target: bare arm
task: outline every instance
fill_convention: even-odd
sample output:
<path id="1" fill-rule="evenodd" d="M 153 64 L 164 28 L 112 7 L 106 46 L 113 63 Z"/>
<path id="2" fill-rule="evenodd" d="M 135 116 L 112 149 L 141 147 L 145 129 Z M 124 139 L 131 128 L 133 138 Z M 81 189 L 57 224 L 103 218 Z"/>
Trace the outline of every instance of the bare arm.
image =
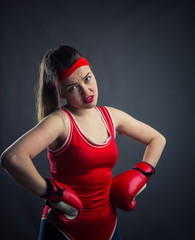
<path id="1" fill-rule="evenodd" d="M 165 137 L 162 135 L 157 131 L 151 127 L 146 124 L 135 119 L 126 113 L 117 109 L 109 107 L 109 109 L 113 117 L 115 123 L 116 133 L 122 135 L 132 138 L 146 145 L 146 149 L 142 160 L 143 161 L 147 162 L 153 166 L 156 167 L 166 143 Z"/>
<path id="2" fill-rule="evenodd" d="M 4 152 L 1 156 L 1 164 L 14 179 L 19 183 L 25 187 L 30 191 L 38 195 L 42 195 L 45 194 L 47 186 L 45 181 L 40 175 L 33 164 L 32 159 L 63 134 L 68 127 L 66 123 L 67 119 L 64 120 L 60 111 L 59 111 L 47 117 L 43 120 L 36 126 L 20 138 L 7 149 Z"/>

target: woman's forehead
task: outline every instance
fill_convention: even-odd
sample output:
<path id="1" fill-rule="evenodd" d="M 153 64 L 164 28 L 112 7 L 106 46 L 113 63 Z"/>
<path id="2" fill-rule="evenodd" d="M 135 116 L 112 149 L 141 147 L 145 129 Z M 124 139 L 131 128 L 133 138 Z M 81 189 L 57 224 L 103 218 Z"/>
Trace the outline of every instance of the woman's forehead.
<path id="1" fill-rule="evenodd" d="M 91 73 L 91 70 L 89 66 L 87 64 L 86 66 L 82 66 L 76 69 L 66 80 L 71 80 L 71 81 L 75 79 L 81 79 L 85 77 L 90 71 Z"/>

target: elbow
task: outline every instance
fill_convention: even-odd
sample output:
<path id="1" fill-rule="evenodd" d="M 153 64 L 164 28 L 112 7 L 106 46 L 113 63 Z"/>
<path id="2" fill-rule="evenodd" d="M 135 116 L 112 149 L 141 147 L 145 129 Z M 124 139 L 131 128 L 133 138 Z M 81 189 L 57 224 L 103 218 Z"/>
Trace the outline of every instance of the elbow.
<path id="1" fill-rule="evenodd" d="M 0 165 L 7 170 L 13 167 L 15 160 L 15 154 L 9 153 L 9 151 L 4 151 L 6 152 L 3 152 L 0 158 Z"/>
<path id="2" fill-rule="evenodd" d="M 160 145 L 163 150 L 166 144 L 166 139 L 161 133 L 157 132 L 157 133 L 154 137 L 147 145 L 154 144 L 156 143 L 159 147 Z"/>
<path id="3" fill-rule="evenodd" d="M 0 160 L 0 164 L 4 169 L 6 167 L 6 163 L 7 159 L 6 154 L 5 152 L 1 154 Z"/>
<path id="4" fill-rule="evenodd" d="M 156 135 L 145 145 L 149 145 L 155 143 L 159 145 L 160 147 L 161 145 L 163 149 L 164 148 L 166 144 L 166 139 L 161 133 L 157 132 Z"/>
<path id="5" fill-rule="evenodd" d="M 164 149 L 164 148 L 166 144 L 166 138 L 161 134 L 159 134 L 158 139 L 159 144 L 161 145 L 163 149 Z"/>
<path id="6" fill-rule="evenodd" d="M 162 142 L 165 148 L 166 142 L 166 138 L 162 135 L 161 134 Z"/>

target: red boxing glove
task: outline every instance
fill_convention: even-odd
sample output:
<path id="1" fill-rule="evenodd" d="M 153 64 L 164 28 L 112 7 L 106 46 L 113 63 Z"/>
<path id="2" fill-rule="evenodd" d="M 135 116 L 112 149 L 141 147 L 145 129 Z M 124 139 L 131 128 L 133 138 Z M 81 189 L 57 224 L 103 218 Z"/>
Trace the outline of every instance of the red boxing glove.
<path id="1" fill-rule="evenodd" d="M 45 199 L 46 200 L 46 204 L 52 208 L 50 212 L 48 214 L 53 215 L 62 222 L 66 223 L 67 224 L 71 224 L 78 220 L 78 219 L 81 215 L 83 211 L 83 205 L 77 194 L 69 187 L 66 185 L 55 180 L 49 179 L 45 179 L 48 185 L 47 194 L 41 197 Z"/>
<path id="2" fill-rule="evenodd" d="M 149 179 L 155 172 L 155 171 L 154 167 L 149 164 L 145 162 L 139 162 L 141 163 L 136 164 L 133 169 L 130 170 L 120 174 L 113 178 L 111 187 L 110 192 L 110 199 L 113 205 L 125 211 L 130 211 L 134 209 L 136 205 L 136 202 L 135 197 L 145 189 L 146 185 L 146 184 Z"/>

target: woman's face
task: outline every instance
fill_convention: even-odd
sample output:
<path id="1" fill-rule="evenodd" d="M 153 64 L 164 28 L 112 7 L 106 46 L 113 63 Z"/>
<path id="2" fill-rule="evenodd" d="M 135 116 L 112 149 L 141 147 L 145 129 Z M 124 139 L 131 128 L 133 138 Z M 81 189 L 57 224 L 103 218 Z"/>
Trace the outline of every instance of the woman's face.
<path id="1" fill-rule="evenodd" d="M 95 77 L 90 68 L 87 64 L 86 66 L 82 66 L 80 67 L 67 78 L 64 80 L 60 86 L 61 94 L 62 98 L 65 98 L 69 107 L 76 110 L 77 109 L 87 109 L 95 107 L 97 103 L 98 97 L 98 90 L 96 81 Z"/>

